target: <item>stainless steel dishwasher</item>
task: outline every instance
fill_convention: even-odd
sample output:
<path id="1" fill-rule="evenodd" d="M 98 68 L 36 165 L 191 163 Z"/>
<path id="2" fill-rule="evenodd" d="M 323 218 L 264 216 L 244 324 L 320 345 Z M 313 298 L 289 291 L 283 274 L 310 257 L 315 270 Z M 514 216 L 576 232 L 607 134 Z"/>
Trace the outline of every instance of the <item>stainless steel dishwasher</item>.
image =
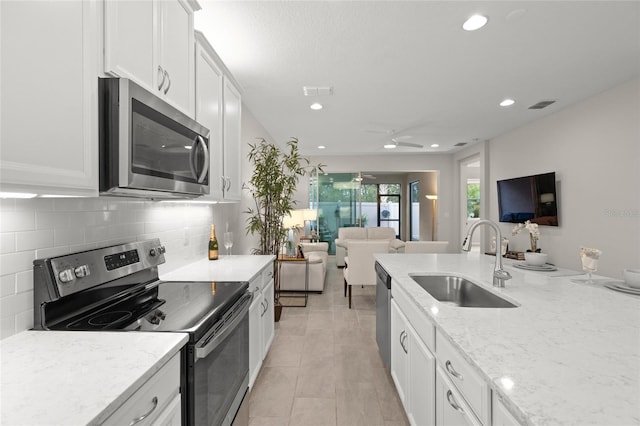
<path id="1" fill-rule="evenodd" d="M 383 362 L 386 368 L 390 368 L 390 312 L 391 290 L 391 277 L 383 267 L 377 262 L 375 263 L 376 279 L 376 339 Z"/>

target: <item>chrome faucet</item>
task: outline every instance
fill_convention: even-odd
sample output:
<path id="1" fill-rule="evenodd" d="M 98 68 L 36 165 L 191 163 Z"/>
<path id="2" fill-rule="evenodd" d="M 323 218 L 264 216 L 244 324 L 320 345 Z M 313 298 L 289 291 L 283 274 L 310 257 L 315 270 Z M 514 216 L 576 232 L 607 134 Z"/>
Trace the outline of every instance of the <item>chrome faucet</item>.
<path id="1" fill-rule="evenodd" d="M 496 262 L 494 267 L 493 280 L 493 286 L 504 288 L 505 286 L 505 281 L 511 279 L 512 277 L 509 272 L 503 269 L 501 251 L 502 236 L 499 228 L 495 223 L 489 220 L 484 219 L 476 222 L 471 225 L 468 230 L 461 249 L 467 252 L 471 250 L 471 242 L 473 233 L 477 227 L 483 224 L 489 225 L 495 230 L 497 239 L 496 258 Z"/>

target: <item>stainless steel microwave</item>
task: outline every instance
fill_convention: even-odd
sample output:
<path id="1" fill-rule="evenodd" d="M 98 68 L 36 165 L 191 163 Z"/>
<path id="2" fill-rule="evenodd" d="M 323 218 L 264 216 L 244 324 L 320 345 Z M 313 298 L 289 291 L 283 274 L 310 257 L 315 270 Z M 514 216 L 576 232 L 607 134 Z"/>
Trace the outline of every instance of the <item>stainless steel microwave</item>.
<path id="1" fill-rule="evenodd" d="M 209 130 L 145 89 L 125 78 L 99 78 L 100 194 L 157 199 L 178 198 L 194 198 L 209 193 Z"/>

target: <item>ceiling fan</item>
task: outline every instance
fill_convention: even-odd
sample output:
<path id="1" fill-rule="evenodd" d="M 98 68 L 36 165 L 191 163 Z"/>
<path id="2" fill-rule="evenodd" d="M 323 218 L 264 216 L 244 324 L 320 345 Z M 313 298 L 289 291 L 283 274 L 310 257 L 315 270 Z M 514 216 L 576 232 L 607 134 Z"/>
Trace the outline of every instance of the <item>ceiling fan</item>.
<path id="1" fill-rule="evenodd" d="M 424 145 L 416 143 L 411 142 L 407 142 L 401 139 L 405 138 L 409 139 L 411 137 L 399 137 L 397 138 L 393 138 L 388 142 L 384 144 L 384 148 L 389 149 L 394 149 L 400 146 L 401 147 L 403 147 L 424 148 Z"/>
<path id="2" fill-rule="evenodd" d="M 363 174 L 362 172 L 358 172 L 358 176 L 353 178 L 354 181 L 358 182 L 362 182 L 365 178 L 368 179 L 377 179 L 377 177 L 373 175 L 369 174 Z"/>

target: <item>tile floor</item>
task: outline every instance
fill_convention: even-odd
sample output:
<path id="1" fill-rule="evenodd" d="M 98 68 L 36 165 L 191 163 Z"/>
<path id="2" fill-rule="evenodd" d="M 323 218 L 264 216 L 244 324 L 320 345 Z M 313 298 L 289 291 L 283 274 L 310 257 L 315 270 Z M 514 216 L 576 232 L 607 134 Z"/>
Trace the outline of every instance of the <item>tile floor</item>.
<path id="1" fill-rule="evenodd" d="M 250 426 L 334 425 L 338 426 L 373 425 L 409 425 L 389 372 L 383 366 L 375 339 L 375 287 L 354 287 L 352 297 L 353 306 L 350 310 L 343 292 L 342 270 L 336 267 L 334 257 L 329 257 L 325 291 L 321 294 L 311 294 L 306 308 L 283 308 L 281 320 L 276 325 L 274 340 L 250 395 Z"/>

